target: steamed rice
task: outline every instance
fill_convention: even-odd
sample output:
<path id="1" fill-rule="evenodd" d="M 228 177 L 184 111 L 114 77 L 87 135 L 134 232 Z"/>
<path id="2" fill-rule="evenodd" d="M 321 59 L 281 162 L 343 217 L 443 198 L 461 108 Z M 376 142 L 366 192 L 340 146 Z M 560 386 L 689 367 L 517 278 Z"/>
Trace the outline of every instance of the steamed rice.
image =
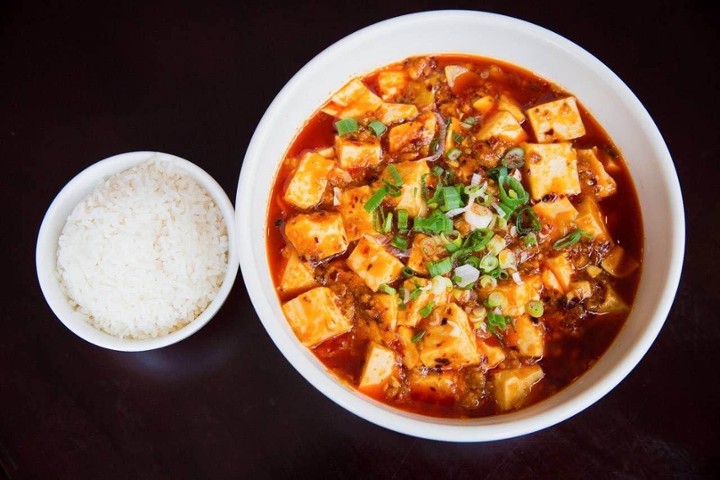
<path id="1" fill-rule="evenodd" d="M 112 335 L 124 338 L 151 338 L 165 335 L 186 325 L 202 313 L 218 292 L 227 269 L 228 247 L 227 230 L 220 210 L 206 190 L 183 170 L 169 161 L 153 159 L 110 177 L 72 211 L 59 238 L 57 254 L 57 271 L 61 287 L 71 303 L 94 326 Z"/>

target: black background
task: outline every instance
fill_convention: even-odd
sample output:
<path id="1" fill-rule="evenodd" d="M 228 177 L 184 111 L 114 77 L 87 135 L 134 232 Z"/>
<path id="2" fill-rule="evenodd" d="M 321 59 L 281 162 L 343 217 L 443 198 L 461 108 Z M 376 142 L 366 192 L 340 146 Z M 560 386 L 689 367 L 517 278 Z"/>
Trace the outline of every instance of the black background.
<path id="1" fill-rule="evenodd" d="M 7 276 L 0 306 L 0 469 L 10 478 L 543 478 L 706 478 L 718 474 L 720 426 L 717 354 L 720 345 L 719 178 L 718 118 L 718 9 L 707 2 L 643 2 L 642 8 L 629 2 L 414 2 L 410 7 L 399 1 L 310 2 L 276 6 L 268 2 L 179 3 L 148 0 L 144 2 L 46 3 L 0 3 L 0 147 L 2 194 L 2 256 Z M 537 23 L 581 45 L 615 71 L 644 103 L 667 141 L 683 188 L 687 225 L 687 248 L 682 280 L 671 314 L 652 348 L 630 375 L 604 399 L 563 423 L 529 436 L 483 444 L 453 444 L 416 439 L 377 427 L 341 409 L 302 379 L 275 348 L 252 309 L 240 276 L 227 303 L 203 330 L 177 345 L 149 353 L 121 353 L 100 349 L 77 338 L 55 318 L 39 290 L 34 267 L 34 247 L 42 215 L 63 185 L 84 168 L 102 158 L 127 151 L 160 150 L 189 159 L 211 173 L 234 200 L 242 158 L 256 124 L 275 95 L 299 68 L 328 45 L 359 28 L 403 13 L 441 8 L 466 8 L 501 13 Z"/>

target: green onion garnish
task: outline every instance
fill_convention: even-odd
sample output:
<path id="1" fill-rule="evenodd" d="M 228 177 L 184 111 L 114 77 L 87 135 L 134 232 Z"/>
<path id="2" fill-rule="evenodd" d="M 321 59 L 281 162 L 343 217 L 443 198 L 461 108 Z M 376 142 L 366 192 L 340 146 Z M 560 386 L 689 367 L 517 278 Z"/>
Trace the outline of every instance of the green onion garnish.
<path id="1" fill-rule="evenodd" d="M 538 218 L 531 207 L 524 207 L 517 212 L 516 222 L 516 227 L 518 235 L 524 235 L 541 230 L 541 225 Z"/>
<path id="2" fill-rule="evenodd" d="M 344 135 L 358 131 L 358 121 L 352 118 L 347 118 L 335 122 L 335 126 L 337 131 L 340 136 Z"/>
<path id="3" fill-rule="evenodd" d="M 493 271 L 499 266 L 499 262 L 498 258 L 492 255 L 485 255 L 480 261 L 479 266 L 481 270 L 488 273 Z"/>
<path id="4" fill-rule="evenodd" d="M 419 217 L 414 219 L 413 226 L 413 230 L 418 232 L 436 234 L 445 233 L 449 233 L 453 231 L 453 223 L 451 219 L 438 210 L 434 210 L 431 215 L 426 218 Z"/>
<path id="5" fill-rule="evenodd" d="M 538 244 L 536 235 L 532 232 L 527 234 L 524 238 L 524 244 L 526 247 L 535 246 Z"/>
<path id="6" fill-rule="evenodd" d="M 404 184 L 401 176 L 396 166 L 391 164 L 387 166 L 387 168 L 393 179 L 394 185 L 398 187 Z"/>
<path id="7" fill-rule="evenodd" d="M 491 292 L 488 297 L 486 301 L 486 305 L 491 308 L 498 307 L 503 307 L 507 304 L 507 300 L 504 294 L 497 292 Z"/>
<path id="8" fill-rule="evenodd" d="M 463 264 L 466 265 L 470 265 L 478 269 L 480 268 L 480 259 L 477 257 L 472 255 L 463 260 Z"/>
<path id="9" fill-rule="evenodd" d="M 427 267 L 429 272 L 432 277 L 440 275 L 444 275 L 452 270 L 452 261 L 448 257 L 436 262 L 428 262 Z"/>
<path id="10" fill-rule="evenodd" d="M 408 211 L 404 209 L 400 209 L 398 210 L 397 211 L 397 224 L 398 230 L 403 231 L 407 230 L 408 226 Z"/>
<path id="11" fill-rule="evenodd" d="M 408 246 L 408 241 L 405 237 L 396 236 L 391 240 L 390 244 L 395 247 L 401 250 L 407 250 Z"/>
<path id="12" fill-rule="evenodd" d="M 476 124 L 477 122 L 477 118 L 473 117 L 468 117 L 462 121 L 461 124 L 464 128 L 470 128 Z"/>
<path id="13" fill-rule="evenodd" d="M 423 338 L 426 333 L 426 330 L 423 329 L 419 331 L 411 338 L 412 343 L 417 343 Z"/>
<path id="14" fill-rule="evenodd" d="M 416 299 L 422 294 L 423 290 L 419 288 L 417 288 L 411 292 L 409 296 L 409 301 L 412 301 Z"/>
<path id="15" fill-rule="evenodd" d="M 513 177 L 509 176 L 503 176 L 498 179 L 498 183 L 501 203 L 514 210 L 516 208 L 523 205 L 529 201 L 529 195 L 519 181 Z M 508 187 L 507 191 L 504 187 Z"/>
<path id="16" fill-rule="evenodd" d="M 501 166 L 497 166 L 487 171 L 487 175 L 492 179 L 498 182 L 501 177 L 504 177 L 508 175 L 508 172 L 507 167 Z"/>
<path id="17" fill-rule="evenodd" d="M 442 190 L 441 196 L 445 205 L 440 209 L 446 212 L 463 206 L 458 189 L 452 186 L 447 187 L 443 187 Z"/>
<path id="18" fill-rule="evenodd" d="M 593 237 L 590 234 L 585 232 L 581 229 L 576 229 L 569 234 L 553 243 L 552 248 L 556 250 L 561 250 L 569 247 L 579 242 L 583 237 L 589 238 Z"/>
<path id="19" fill-rule="evenodd" d="M 382 232 L 385 233 L 389 233 L 392 229 L 393 212 L 389 212 L 385 218 L 384 219 L 382 226 Z"/>
<path id="20" fill-rule="evenodd" d="M 373 120 L 373 121 L 369 123 L 368 128 L 372 130 L 376 137 L 380 137 L 387 129 L 386 125 L 381 122 L 377 120 Z"/>
<path id="21" fill-rule="evenodd" d="M 491 311 L 487 312 L 486 322 L 490 331 L 496 336 L 501 337 L 499 330 L 505 330 L 507 327 L 507 317 L 504 316 Z"/>
<path id="22" fill-rule="evenodd" d="M 463 143 L 464 137 L 458 133 L 454 131 L 452 131 L 451 134 L 453 141 L 457 144 Z"/>
<path id="23" fill-rule="evenodd" d="M 419 313 L 423 319 L 424 318 L 428 316 L 432 313 L 433 308 L 435 307 L 435 303 L 434 301 L 430 301 L 426 306 L 422 308 L 419 312 Z"/>
<path id="24" fill-rule="evenodd" d="M 531 301 L 527 304 L 526 309 L 528 313 L 531 317 L 538 318 L 542 316 L 544 312 L 544 308 L 542 302 L 538 301 Z"/>
<path id="25" fill-rule="evenodd" d="M 445 171 L 442 167 L 438 166 L 434 166 L 436 167 L 433 167 L 433 172 L 434 176 L 439 177 L 441 177 Z"/>
<path id="26" fill-rule="evenodd" d="M 429 146 L 430 155 L 436 153 L 439 147 L 439 140 L 436 138 L 434 138 L 431 142 Z"/>
<path id="27" fill-rule="evenodd" d="M 365 204 L 364 208 L 367 212 L 371 212 L 375 210 L 382 202 L 384 198 L 388 192 L 388 187 L 384 186 L 378 189 L 370 198 Z"/>
<path id="28" fill-rule="evenodd" d="M 449 160 L 454 161 L 458 159 L 462 153 L 462 151 L 458 148 L 453 148 L 448 151 L 446 155 Z"/>
<path id="29" fill-rule="evenodd" d="M 524 164 L 524 156 L 525 154 L 522 148 L 516 147 L 509 150 L 504 156 L 501 160 L 501 164 L 507 168 L 516 169 L 522 167 Z"/>
<path id="30" fill-rule="evenodd" d="M 379 286 L 378 290 L 384 293 L 391 295 L 393 295 L 397 293 L 396 289 L 386 284 L 383 284 Z"/>
<path id="31" fill-rule="evenodd" d="M 406 266 L 402 269 L 402 273 L 404 277 L 412 277 L 416 275 L 416 272 L 411 268 Z"/>

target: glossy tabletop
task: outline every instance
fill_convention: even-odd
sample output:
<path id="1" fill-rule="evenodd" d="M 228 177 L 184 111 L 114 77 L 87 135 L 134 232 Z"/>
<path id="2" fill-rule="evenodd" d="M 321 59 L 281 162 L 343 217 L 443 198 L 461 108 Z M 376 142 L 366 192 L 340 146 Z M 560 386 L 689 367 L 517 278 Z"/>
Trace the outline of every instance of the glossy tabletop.
<path id="1" fill-rule="evenodd" d="M 247 478 L 715 478 L 720 472 L 720 383 L 714 362 L 720 343 L 720 204 L 716 182 L 720 175 L 719 122 L 718 9 L 703 2 L 658 2 L 637 9 L 628 2 L 418 2 L 406 7 L 403 2 L 206 2 L 147 2 L 3 2 L 0 6 L 0 143 L 3 249 L 7 273 L 0 311 L 0 474 L 12 479 Z M 78 172 L 100 159 L 126 151 L 157 150 L 187 158 L 209 172 L 234 200 L 242 159 L 255 126 L 274 96 L 299 68 L 327 46 L 361 27 L 405 13 L 446 8 L 483 10 L 517 17 L 550 29 L 579 44 L 615 71 L 646 106 L 667 142 L 683 189 L 687 226 L 687 247 L 682 279 L 671 314 L 652 348 L 628 377 L 598 403 L 558 425 L 527 436 L 490 443 L 453 444 L 416 439 L 373 425 L 343 410 L 313 388 L 284 359 L 265 332 L 250 303 L 240 274 L 229 298 L 215 318 L 199 332 L 176 345 L 146 353 L 120 353 L 89 345 L 59 323 L 42 297 L 35 272 L 34 249 L 41 218 L 57 192 Z"/>

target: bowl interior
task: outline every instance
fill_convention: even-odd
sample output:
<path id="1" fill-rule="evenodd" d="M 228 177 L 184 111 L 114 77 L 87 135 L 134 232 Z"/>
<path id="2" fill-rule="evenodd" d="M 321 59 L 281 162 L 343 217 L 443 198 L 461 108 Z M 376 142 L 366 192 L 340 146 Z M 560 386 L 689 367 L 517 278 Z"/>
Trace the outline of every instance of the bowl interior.
<path id="1" fill-rule="evenodd" d="M 275 99 L 258 126 L 244 159 L 236 200 L 240 262 L 246 286 L 260 318 L 275 343 L 293 366 L 309 381 L 332 400 L 365 419 L 400 432 L 426 438 L 456 441 L 480 441 L 511 437 L 544 428 L 576 414 L 604 395 L 629 373 L 649 347 L 664 322 L 677 287 L 684 249 L 684 218 L 678 180 L 667 148 L 651 117 L 627 86 L 595 57 L 569 41 L 541 27 L 504 16 L 479 12 L 445 11 L 409 15 L 382 22 L 350 35 L 321 53 L 296 74 Z M 297 341 L 279 306 L 268 267 L 265 243 L 267 205 L 279 163 L 304 122 L 338 89 L 350 79 L 411 56 L 435 53 L 463 53 L 498 59 L 527 69 L 575 94 L 612 137 L 625 156 L 640 199 L 644 231 L 644 269 L 632 313 L 611 347 L 592 369 L 557 395 L 523 410 L 494 417 L 469 420 L 436 419 L 408 413 L 376 402 L 333 379 L 322 364 Z"/>
<path id="2" fill-rule="evenodd" d="M 194 333 L 210 320 L 226 299 L 237 273 L 238 265 L 235 247 L 236 243 L 234 217 L 234 210 L 230 201 L 220 185 L 208 174 L 193 163 L 175 156 L 158 152 L 132 152 L 114 156 L 98 162 L 84 170 L 71 180 L 56 197 L 46 213 L 39 232 L 36 250 L 36 267 L 40 286 L 49 305 L 58 318 L 73 332 L 90 343 L 109 349 L 121 351 L 141 351 L 159 348 L 175 343 Z M 66 221 L 72 210 L 104 180 L 111 175 L 146 161 L 154 157 L 171 161 L 192 176 L 205 187 L 221 210 L 227 227 L 229 246 L 228 268 L 222 285 L 215 298 L 201 315 L 184 327 L 165 336 L 149 339 L 121 339 L 108 334 L 96 328 L 87 322 L 82 315 L 71 307 L 61 289 L 56 274 L 57 243 Z"/>

